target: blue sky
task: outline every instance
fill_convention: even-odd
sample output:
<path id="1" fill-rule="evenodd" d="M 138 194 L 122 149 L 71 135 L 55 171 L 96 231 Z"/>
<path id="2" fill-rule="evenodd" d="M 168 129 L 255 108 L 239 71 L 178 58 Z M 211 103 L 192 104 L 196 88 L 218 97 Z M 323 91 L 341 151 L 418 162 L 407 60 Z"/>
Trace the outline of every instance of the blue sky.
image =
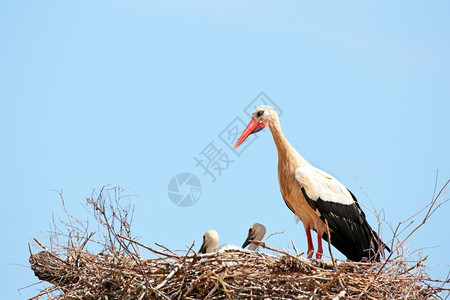
<path id="1" fill-rule="evenodd" d="M 273 246 L 288 249 L 292 239 L 301 252 L 306 250 L 306 238 L 302 227 L 283 203 L 277 182 L 277 152 L 267 129 L 237 157 L 218 136 L 236 117 L 248 123 L 244 108 L 263 92 L 282 109 L 281 124 L 288 141 L 311 163 L 333 175 L 352 190 L 363 206 L 370 207 L 370 202 L 360 189 L 359 184 L 378 208 L 384 210 L 386 220 L 394 225 L 411 215 L 432 199 L 436 172 L 439 168 L 438 187 L 450 178 L 450 37 L 449 2 L 397 1 L 320 3 L 307 1 L 197 1 L 193 3 L 182 1 L 35 1 L 7 0 L 0 3 L 0 124 L 2 140 L 0 151 L 0 175 L 3 208 L 0 213 L 3 231 L 3 246 L 0 251 L 4 296 L 10 299 L 30 297 L 36 293 L 36 287 L 16 291 L 38 281 L 28 267 L 28 244 L 34 236 L 46 242 L 52 219 L 64 216 L 58 194 L 53 190 L 62 190 L 69 211 L 81 219 L 89 217 L 84 206 L 84 198 L 103 185 L 119 186 L 138 196 L 132 232 L 145 244 L 161 243 L 171 248 L 182 249 L 195 240 L 199 248 L 203 231 L 217 229 L 222 243 L 242 244 L 251 223 L 258 222 L 265 224 L 269 232 L 287 230 L 267 241 Z M 448 203 L 410 240 L 411 250 L 425 248 L 431 274 L 436 278 L 445 276 L 449 269 L 450 240 L 445 230 L 450 210 Z M 189 172 L 200 180 L 203 188 L 201 198 L 191 207 L 178 207 L 168 199 L 168 181 L 181 172 Z M 193 160 L 212 142 L 234 161 L 213 182 Z M 383 237 L 388 242 L 393 235 L 385 224 Z M 366 209 L 370 223 L 375 226 L 375 219 Z"/>

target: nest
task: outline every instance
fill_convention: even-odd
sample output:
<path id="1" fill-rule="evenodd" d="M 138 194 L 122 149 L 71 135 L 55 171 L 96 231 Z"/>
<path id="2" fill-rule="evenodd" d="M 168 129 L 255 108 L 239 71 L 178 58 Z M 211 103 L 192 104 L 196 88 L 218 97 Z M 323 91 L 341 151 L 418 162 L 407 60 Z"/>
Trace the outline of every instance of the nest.
<path id="1" fill-rule="evenodd" d="M 154 248 L 144 245 L 132 238 L 131 233 L 132 206 L 121 207 L 121 188 L 104 189 L 86 200 L 92 209 L 96 220 L 105 231 L 102 238 L 94 238 L 101 235 L 89 231 L 86 222 L 80 222 L 68 214 L 69 220 L 64 231 L 54 229 L 48 248 L 35 238 L 35 241 L 42 250 L 33 254 L 30 249 L 30 267 L 39 279 L 51 283 L 43 289 L 33 299 L 44 297 L 51 299 L 293 299 L 407 299 L 440 299 L 449 294 L 449 280 L 432 280 L 425 272 L 425 258 L 411 260 L 404 250 L 404 243 L 399 241 L 389 257 L 380 263 L 358 263 L 337 260 L 325 261 L 310 259 L 278 249 L 272 248 L 261 242 L 264 253 L 245 250 L 232 250 L 203 254 L 194 253 L 192 245 L 182 252 L 169 249 L 159 244 Z M 88 244 L 103 248 L 99 253 L 91 253 L 86 250 Z M 141 253 L 144 249 L 152 254 L 154 258 L 144 259 Z M 109 196 L 114 191 L 114 200 Z"/>

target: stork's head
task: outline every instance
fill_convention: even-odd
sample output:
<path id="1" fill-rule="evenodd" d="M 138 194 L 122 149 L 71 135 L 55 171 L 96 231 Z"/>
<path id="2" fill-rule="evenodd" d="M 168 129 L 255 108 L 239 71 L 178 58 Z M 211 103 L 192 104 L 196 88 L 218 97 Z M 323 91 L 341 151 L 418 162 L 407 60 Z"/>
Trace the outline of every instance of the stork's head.
<path id="1" fill-rule="evenodd" d="M 241 144 L 242 144 L 249 135 L 260 131 L 274 120 L 278 119 L 278 115 L 272 107 L 265 105 L 261 105 L 256 108 L 252 115 L 252 119 L 251 120 L 236 143 L 233 149 L 235 149 Z"/>
<path id="2" fill-rule="evenodd" d="M 207 230 L 203 236 L 203 242 L 199 252 L 200 253 L 204 254 L 205 253 L 209 253 L 213 252 L 216 248 L 218 244 L 219 237 L 217 231 L 213 230 Z"/>
<path id="3" fill-rule="evenodd" d="M 266 232 L 266 230 L 265 226 L 259 223 L 254 223 L 250 228 L 248 232 L 248 235 L 245 241 L 242 246 L 242 248 L 244 248 L 252 242 L 249 241 L 261 241 L 263 238 Z M 252 243 L 250 247 L 249 246 L 249 250 L 256 250 L 260 246 Z"/>

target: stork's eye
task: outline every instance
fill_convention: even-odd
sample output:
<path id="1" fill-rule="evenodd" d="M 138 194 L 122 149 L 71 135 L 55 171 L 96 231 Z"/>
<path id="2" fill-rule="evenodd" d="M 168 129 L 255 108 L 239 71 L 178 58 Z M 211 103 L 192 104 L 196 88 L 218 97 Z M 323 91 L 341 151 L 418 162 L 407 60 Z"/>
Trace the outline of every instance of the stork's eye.
<path id="1" fill-rule="evenodd" d="M 263 115 L 264 111 L 265 110 L 260 110 L 259 112 L 258 110 L 257 117 L 261 117 Z"/>

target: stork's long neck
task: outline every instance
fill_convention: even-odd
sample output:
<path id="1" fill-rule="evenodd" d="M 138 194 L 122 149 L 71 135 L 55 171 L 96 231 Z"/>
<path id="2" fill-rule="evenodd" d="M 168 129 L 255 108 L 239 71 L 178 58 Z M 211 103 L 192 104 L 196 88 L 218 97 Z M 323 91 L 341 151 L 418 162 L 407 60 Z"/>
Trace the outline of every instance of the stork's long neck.
<path id="1" fill-rule="evenodd" d="M 290 144 L 285 137 L 281 129 L 281 125 L 277 117 L 269 123 L 269 128 L 271 131 L 274 141 L 276 145 L 279 159 L 279 161 L 284 161 L 289 160 L 295 162 L 299 165 L 295 166 L 298 167 L 306 161 Z"/>

